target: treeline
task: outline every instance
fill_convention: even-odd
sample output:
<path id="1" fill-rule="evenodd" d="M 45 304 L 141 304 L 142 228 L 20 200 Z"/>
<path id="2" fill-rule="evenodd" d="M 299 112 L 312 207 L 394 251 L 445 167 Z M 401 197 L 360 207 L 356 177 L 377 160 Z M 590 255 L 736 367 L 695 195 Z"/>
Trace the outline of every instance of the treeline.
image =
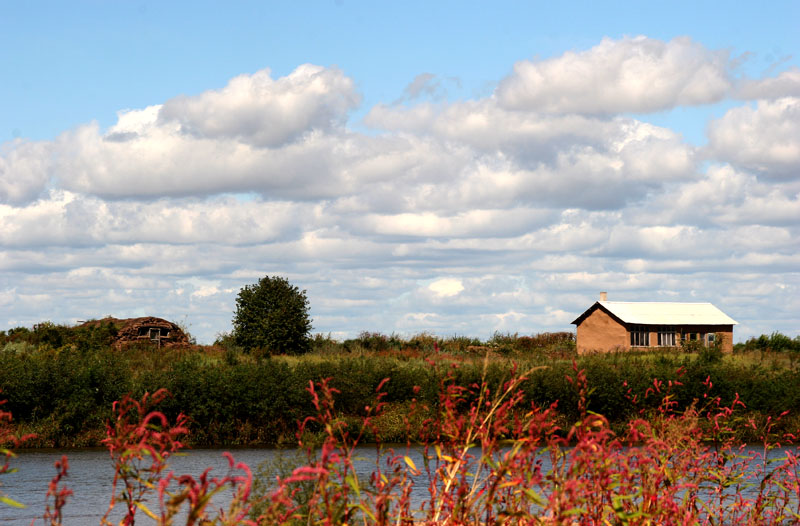
<path id="1" fill-rule="evenodd" d="M 28 346 L 58 348 L 69 345 L 82 350 L 99 349 L 111 346 L 117 334 L 117 327 L 112 323 L 101 323 L 87 325 L 69 326 L 46 321 L 35 325 L 31 328 L 23 327 L 18 327 L 5 331 L 0 331 L 0 350 L 11 344 L 16 344 L 19 348 Z"/>
<path id="2" fill-rule="evenodd" d="M 422 333 L 405 338 L 395 334 L 388 335 L 377 332 L 363 331 L 355 338 L 339 341 L 323 334 L 316 334 L 311 338 L 309 348 L 312 353 L 321 354 L 385 353 L 401 352 L 405 354 L 418 354 L 437 350 L 454 355 L 483 355 L 487 350 L 495 354 L 508 355 L 519 353 L 533 353 L 555 357 L 567 358 L 576 355 L 575 333 L 571 332 L 544 332 L 529 336 L 516 333 L 505 333 L 497 332 L 487 340 L 464 336 L 439 337 L 428 333 Z M 213 345 L 237 352 L 246 352 L 246 349 L 237 346 L 231 334 L 224 333 L 219 335 Z M 254 350 L 254 354 L 259 354 L 259 350 Z"/>
<path id="3" fill-rule="evenodd" d="M 565 428 L 578 417 L 578 393 L 567 377 L 576 375 L 572 364 L 586 371 L 590 388 L 588 409 L 606 415 L 614 425 L 622 426 L 632 415 L 649 413 L 670 388 L 679 407 L 708 405 L 717 395 L 728 404 L 738 395 L 747 407 L 742 410 L 742 439 L 756 439 L 758 423 L 800 407 L 800 373 L 793 362 L 776 353 L 761 353 L 757 356 L 671 353 L 615 354 L 577 357 L 570 353 L 571 337 L 496 335 L 488 343 L 456 338 L 440 339 L 425 335 L 406 340 L 367 332 L 346 343 L 322 337 L 315 338 L 314 352 L 298 357 L 248 355 L 232 347 L 215 346 L 162 349 L 144 346 L 114 350 L 105 340 L 112 337 L 102 326 L 77 337 L 56 327 L 38 326 L 26 332 L 13 330 L 0 336 L 0 397 L 9 400 L 4 409 L 12 412 L 20 431 L 38 434 L 29 445 L 60 447 L 97 445 L 103 437 L 112 402 L 129 393 L 136 397 L 163 387 L 173 394 L 160 408 L 173 420 L 181 411 L 191 418 L 191 439 L 195 445 L 272 445 L 293 443 L 298 422 L 314 413 L 307 390 L 309 382 L 332 377 L 331 385 L 340 391 L 335 400 L 340 417 L 356 427 L 367 406 L 375 406 L 375 390 L 384 378 L 391 379 L 384 385 L 386 409 L 376 424 L 383 441 L 405 440 L 404 416 L 410 412 L 412 398 L 429 410 L 418 412 L 411 425 L 417 426 L 435 411 L 442 382 L 468 386 L 486 381 L 494 391 L 510 377 L 513 364 L 521 371 L 533 369 L 523 387 L 527 401 L 544 407 L 556 403 Z M 787 431 L 800 421 L 791 415 L 780 423 Z"/>
<path id="4" fill-rule="evenodd" d="M 779 332 L 774 332 L 769 335 L 762 334 L 760 337 L 753 337 L 747 340 L 743 343 L 737 343 L 734 347 L 734 351 L 739 352 L 758 351 L 762 352 L 785 353 L 795 353 L 800 354 L 800 335 L 792 338 Z"/>

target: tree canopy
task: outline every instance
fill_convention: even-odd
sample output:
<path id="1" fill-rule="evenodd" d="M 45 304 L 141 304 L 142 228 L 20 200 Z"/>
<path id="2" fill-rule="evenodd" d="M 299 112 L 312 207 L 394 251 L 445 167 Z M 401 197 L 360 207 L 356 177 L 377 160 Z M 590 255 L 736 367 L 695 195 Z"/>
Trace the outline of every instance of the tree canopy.
<path id="1" fill-rule="evenodd" d="M 233 321 L 233 335 L 235 343 L 248 351 L 259 349 L 272 353 L 293 354 L 301 354 L 310 350 L 310 339 L 311 323 L 308 312 L 309 306 L 306 291 L 290 284 L 287 278 L 266 276 L 253 285 L 247 285 L 241 289 L 236 300 L 236 309 Z"/>

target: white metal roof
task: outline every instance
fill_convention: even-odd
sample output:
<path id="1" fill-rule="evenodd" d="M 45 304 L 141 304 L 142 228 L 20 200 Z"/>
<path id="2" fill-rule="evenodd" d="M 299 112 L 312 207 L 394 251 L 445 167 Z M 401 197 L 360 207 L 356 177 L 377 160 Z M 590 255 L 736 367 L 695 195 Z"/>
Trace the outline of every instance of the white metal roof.
<path id="1" fill-rule="evenodd" d="M 738 323 L 728 316 L 711 303 L 646 302 L 599 301 L 598 303 L 626 323 L 656 325 L 734 325 Z"/>

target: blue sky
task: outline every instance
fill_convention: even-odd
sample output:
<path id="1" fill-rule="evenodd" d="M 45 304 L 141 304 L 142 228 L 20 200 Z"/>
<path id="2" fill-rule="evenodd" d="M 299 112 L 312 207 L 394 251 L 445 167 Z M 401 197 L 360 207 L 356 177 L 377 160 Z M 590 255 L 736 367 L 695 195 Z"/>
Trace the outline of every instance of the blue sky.
<path id="1" fill-rule="evenodd" d="M 713 49 L 729 49 L 734 56 L 753 54 L 742 67 L 753 75 L 799 63 L 796 54 L 800 44 L 796 23 L 800 10 L 796 2 L 745 3 L 685 2 L 653 2 L 646 6 L 635 2 L 238 2 L 35 2 L 5 3 L 0 20 L 0 38 L 7 70 L 0 90 L 1 140 L 18 136 L 46 140 L 73 126 L 96 120 L 103 126 L 112 125 L 118 109 L 143 107 L 180 94 L 192 94 L 223 86 L 231 77 L 269 67 L 277 77 L 285 75 L 302 63 L 337 66 L 354 78 L 364 97 L 363 112 L 376 103 L 400 99 L 404 87 L 418 74 L 428 72 L 453 80 L 446 85 L 451 99 L 472 98 L 488 94 L 516 61 L 535 57 L 548 58 L 569 51 L 589 48 L 604 38 L 643 35 L 664 40 L 687 34 Z M 664 122 L 680 122 L 694 138 L 702 132 L 704 123 L 692 122 L 693 115 L 671 115 L 654 116 Z"/>
<path id="2" fill-rule="evenodd" d="M 0 102 L 0 329 L 49 319 L 66 323 L 98 316 L 160 315 L 185 321 L 202 342 L 229 328 L 236 290 L 266 274 L 284 274 L 310 293 L 315 330 L 343 337 L 365 330 L 409 334 L 423 331 L 489 337 L 495 330 L 525 333 L 564 329 L 603 289 L 619 300 L 712 301 L 738 321 L 737 339 L 774 330 L 798 334 L 800 146 L 798 3 L 627 2 L 342 2 L 29 2 L 0 4 L 0 49 L 4 49 Z"/>

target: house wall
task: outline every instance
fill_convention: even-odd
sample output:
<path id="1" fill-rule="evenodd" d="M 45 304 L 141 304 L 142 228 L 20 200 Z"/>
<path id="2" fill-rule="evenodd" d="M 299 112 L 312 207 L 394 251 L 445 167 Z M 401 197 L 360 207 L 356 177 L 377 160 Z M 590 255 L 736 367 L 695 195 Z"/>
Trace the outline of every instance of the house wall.
<path id="1" fill-rule="evenodd" d="M 722 339 L 722 351 L 724 352 L 733 353 L 733 325 L 728 325 L 726 326 L 720 326 L 716 327 L 716 333 L 719 334 Z"/>
<path id="2" fill-rule="evenodd" d="M 620 350 L 629 347 L 629 337 L 626 328 L 598 307 L 577 326 L 576 334 L 577 340 L 576 344 L 578 353 L 583 354 L 589 352 L 606 352 Z"/>
<path id="3" fill-rule="evenodd" d="M 589 352 L 606 352 L 630 349 L 630 336 L 627 328 L 601 309 L 596 309 L 577 326 L 577 350 L 580 355 Z M 702 334 L 715 333 L 721 338 L 722 352 L 733 352 L 733 325 L 692 325 L 690 326 L 676 326 L 676 343 L 680 344 L 680 335 L 689 332 Z M 653 326 L 650 330 L 650 347 L 657 347 L 658 337 L 658 326 Z M 643 346 L 636 349 L 645 349 Z"/>

